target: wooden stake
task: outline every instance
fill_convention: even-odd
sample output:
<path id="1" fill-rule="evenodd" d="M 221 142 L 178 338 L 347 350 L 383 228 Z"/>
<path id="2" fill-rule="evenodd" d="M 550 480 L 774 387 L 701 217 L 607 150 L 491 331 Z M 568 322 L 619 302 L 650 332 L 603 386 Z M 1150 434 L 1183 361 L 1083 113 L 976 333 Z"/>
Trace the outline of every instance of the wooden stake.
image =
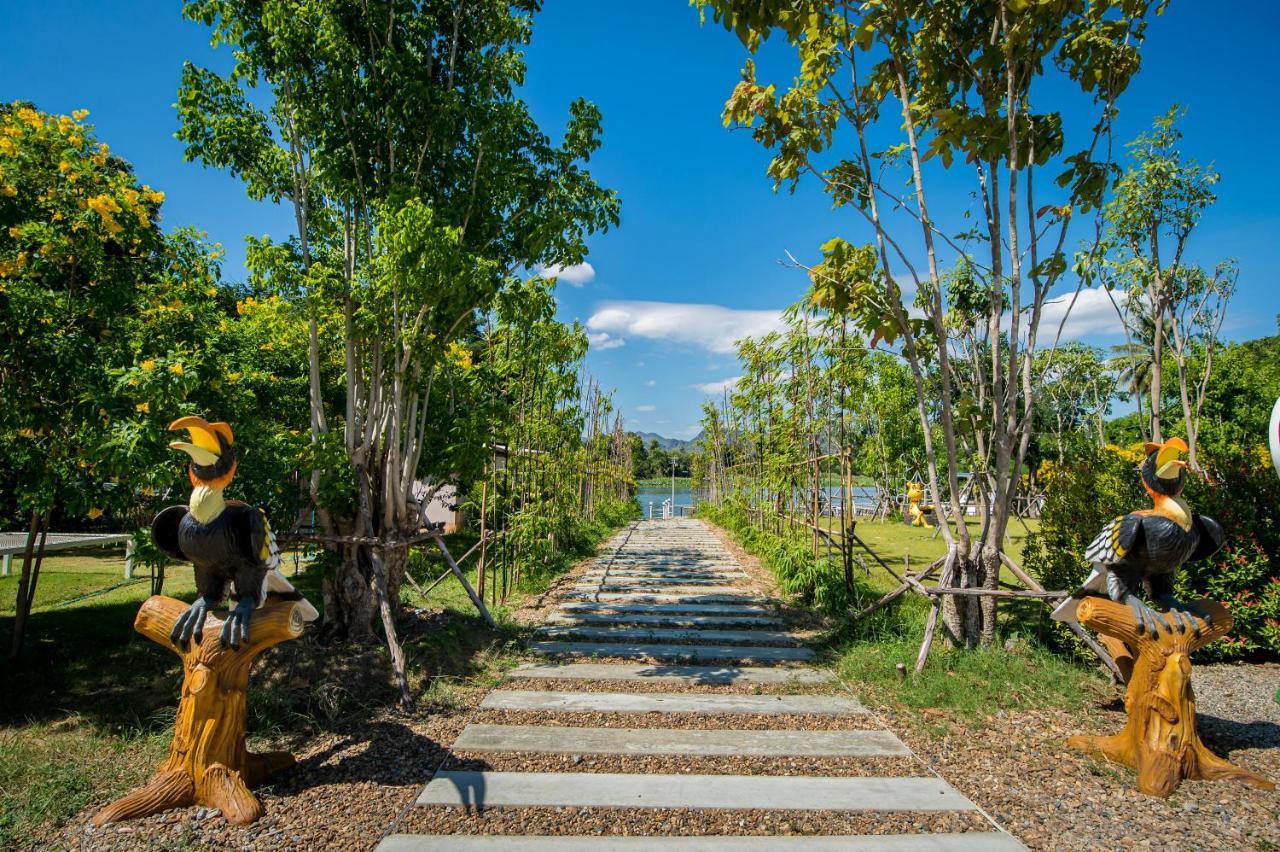
<path id="1" fill-rule="evenodd" d="M 1232 627 L 1231 615 L 1222 604 L 1211 601 L 1196 602 L 1214 619 L 1211 627 L 1200 621 L 1201 634 L 1160 627 L 1155 637 L 1138 629 L 1131 607 L 1104 598 L 1092 597 L 1080 601 L 1077 615 L 1082 625 L 1117 639 L 1136 652 L 1136 660 L 1125 698 L 1128 721 L 1122 732 L 1109 736 L 1078 735 L 1068 738 L 1067 746 L 1093 753 L 1137 770 L 1138 790 L 1149 795 L 1168 797 L 1186 780 L 1236 780 L 1261 789 L 1275 790 L 1274 782 L 1220 758 L 1206 748 L 1197 734 L 1190 653 L 1224 636 Z"/>
<path id="2" fill-rule="evenodd" d="M 168 638 L 179 616 L 189 608 L 187 604 L 169 597 L 153 596 L 140 607 L 133 626 L 139 633 L 178 654 L 183 663 L 184 675 L 173 740 L 168 758 L 147 785 L 104 807 L 91 821 L 96 826 L 157 813 L 173 808 L 197 805 L 219 809 L 230 824 L 245 825 L 258 819 L 264 810 L 249 788 L 296 763 L 291 753 L 280 751 L 256 754 L 246 751 L 246 693 L 250 670 L 256 658 L 266 649 L 302 635 L 304 623 L 296 601 L 283 601 L 273 596 L 251 617 L 250 641 L 237 650 L 220 646 L 221 618 L 210 612 L 203 629 L 203 642 L 179 649 Z"/>
<path id="3" fill-rule="evenodd" d="M 483 601 L 477 594 L 449 552 L 441 536 L 437 533 L 433 536 L 437 546 L 453 574 L 457 577 L 490 628 L 497 629 L 497 625 Z"/>

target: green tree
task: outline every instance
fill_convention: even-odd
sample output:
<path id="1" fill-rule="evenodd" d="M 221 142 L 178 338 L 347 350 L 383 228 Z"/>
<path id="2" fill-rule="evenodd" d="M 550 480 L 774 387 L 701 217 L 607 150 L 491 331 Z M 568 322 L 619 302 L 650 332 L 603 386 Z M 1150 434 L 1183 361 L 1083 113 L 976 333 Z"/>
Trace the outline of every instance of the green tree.
<path id="1" fill-rule="evenodd" d="M 861 247 L 839 237 L 823 244 L 823 260 L 810 269 L 815 305 L 845 315 L 872 344 L 894 345 L 911 370 L 930 489 L 948 546 L 945 583 L 997 589 L 1004 539 L 1035 426 L 1034 358 L 1046 301 L 1069 267 L 1063 248 L 1072 222 L 1101 208 L 1111 173 L 1106 143 L 1117 100 L 1138 68 L 1149 3 L 1082 0 L 1060 3 L 1001 2 L 976 5 L 962 0 L 871 3 L 788 0 L 763 4 L 746 0 L 695 0 L 755 53 L 774 33 L 782 36 L 798 60 L 799 74 L 787 85 L 760 80 L 751 60 L 724 108 L 725 124 L 744 127 L 773 154 L 767 173 L 779 187 L 815 179 L 836 203 L 867 224 L 871 241 Z M 966 646 L 995 640 L 995 598 L 946 598 L 944 617 L 950 636 Z M 936 219 L 929 192 L 944 170 L 948 195 L 953 195 L 958 174 L 967 173 L 978 225 Z M 1060 114 L 1044 107 L 1069 85 L 1090 102 L 1092 120 L 1071 123 L 1088 129 L 1078 140 Z M 962 520 L 960 474 L 969 469 L 977 476 L 982 519 L 976 538 Z M 915 303 L 905 302 L 900 281 L 912 282 Z"/>
<path id="2" fill-rule="evenodd" d="M 1186 246 L 1205 211 L 1214 203 L 1220 174 L 1185 157 L 1179 149 L 1181 134 L 1176 125 L 1185 112 L 1176 106 L 1155 120 L 1153 127 L 1129 144 L 1130 162 L 1106 210 L 1108 255 L 1098 258 L 1104 285 L 1123 294 L 1115 303 L 1129 333 L 1130 357 L 1146 356 L 1143 370 L 1149 403 L 1149 431 L 1153 441 L 1163 441 L 1162 413 L 1164 362 L 1166 354 L 1172 355 L 1192 468 L 1199 470 L 1197 441 L 1206 388 L 1213 371 L 1213 361 L 1228 304 L 1234 292 L 1238 271 L 1234 261 L 1223 261 L 1211 272 L 1185 261 Z M 1194 349 L 1202 352 L 1193 372 L 1191 356 Z"/>
<path id="3" fill-rule="evenodd" d="M 309 431 L 315 465 L 309 488 L 326 529 L 343 536 L 396 538 L 421 523 L 413 489 L 422 476 L 441 479 L 448 471 L 421 469 L 428 445 L 448 437 L 448 416 L 433 410 L 434 386 L 450 343 L 475 332 L 481 310 L 522 267 L 580 262 L 586 235 L 617 222 L 617 199 L 597 185 L 583 165 L 600 142 L 600 113 L 589 103 L 574 101 L 560 145 L 551 144 L 516 93 L 525 73 L 521 50 L 530 38 L 533 2 L 428 3 L 189 0 L 186 15 L 212 27 L 214 43 L 233 48 L 237 63 L 228 75 L 187 65 L 179 96 L 180 132 L 188 157 L 235 173 L 251 197 L 288 201 L 295 213 L 297 234 L 286 243 L 252 243 L 249 261 L 257 276 L 305 304 L 309 325 Z M 340 567 L 326 590 L 326 612 L 335 627 L 354 638 L 369 635 L 378 612 L 398 671 L 404 669 L 392 619 L 405 553 L 353 544 L 343 548 Z M 341 323 L 338 376 L 325 374 L 331 359 L 319 328 L 336 319 Z M 259 109 L 249 91 L 258 85 L 270 92 L 270 106 Z M 335 403 L 326 382 L 338 384 Z"/>
<path id="4" fill-rule="evenodd" d="M 134 469 L 131 459 L 113 452 L 114 428 L 121 416 L 149 415 L 149 403 L 140 400 L 131 411 L 121 412 L 114 378 L 133 363 L 134 317 L 144 301 L 181 261 L 182 238 L 168 243 L 157 225 L 163 194 L 137 181 L 131 166 L 95 138 L 82 110 L 66 117 L 41 113 L 26 103 L 0 105 L 0 325 L 8 331 L 0 341 L 0 446 L 27 529 L 10 654 L 17 657 L 36 592 L 46 536 L 55 515 L 80 520 L 99 517 L 113 503 L 128 501 L 129 488 L 116 488 Z"/>

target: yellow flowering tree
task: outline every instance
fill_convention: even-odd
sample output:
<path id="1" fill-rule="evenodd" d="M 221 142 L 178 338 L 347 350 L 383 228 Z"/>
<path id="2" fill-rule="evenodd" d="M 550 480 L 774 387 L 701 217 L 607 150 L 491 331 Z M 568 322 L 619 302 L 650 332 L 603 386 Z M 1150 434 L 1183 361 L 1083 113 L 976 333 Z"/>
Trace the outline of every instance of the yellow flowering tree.
<path id="1" fill-rule="evenodd" d="M 108 367 L 120 360 L 120 323 L 164 238 L 155 223 L 163 195 L 137 182 L 129 165 L 96 141 L 82 111 L 62 116 L 44 114 L 25 102 L 0 105 L 0 328 L 0 399 L 0 444 L 13 499 L 28 528 L 11 650 L 16 655 L 35 592 L 43 540 L 55 508 L 82 517 L 97 506 L 99 496 L 83 484 L 93 476 L 91 448 L 102 442 L 101 401 L 109 392 Z"/>

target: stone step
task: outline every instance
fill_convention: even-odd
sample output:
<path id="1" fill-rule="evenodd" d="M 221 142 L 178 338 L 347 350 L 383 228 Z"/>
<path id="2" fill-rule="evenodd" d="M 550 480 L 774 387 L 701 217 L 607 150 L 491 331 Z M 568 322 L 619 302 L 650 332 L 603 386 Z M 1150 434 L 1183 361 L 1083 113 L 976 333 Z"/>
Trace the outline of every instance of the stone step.
<path id="1" fill-rule="evenodd" d="M 753 645 L 797 647 L 803 644 L 803 640 L 791 634 L 773 631 L 759 630 L 680 629 L 658 628 L 566 625 L 541 627 L 534 631 L 535 636 L 559 639 L 581 638 L 609 642 L 681 643 L 715 642 L 722 644 L 744 643 Z"/>
<path id="2" fill-rule="evenodd" d="M 758 605 L 766 603 L 765 599 L 753 595 L 739 594 L 723 594 L 719 593 L 689 594 L 641 592 L 602 592 L 575 590 L 566 594 L 566 598 L 577 600 L 610 601 L 625 603 L 654 603 L 697 604 L 704 603 Z"/>
<path id="3" fill-rule="evenodd" d="M 746 713 L 768 715 L 802 714 L 838 715 L 867 713 L 866 708 L 853 697 L 825 695 L 779 695 L 681 693 L 567 692 L 499 689 L 490 693 L 480 704 L 483 709 L 569 712 L 668 713 L 689 713 L 709 715 Z"/>
<path id="4" fill-rule="evenodd" d="M 621 580 L 598 583 L 579 583 L 572 588 L 577 592 L 626 593 L 651 593 L 697 595 L 735 595 L 742 592 L 737 586 L 719 584 L 718 581 L 697 581 L 685 583 L 656 580 L 628 581 Z"/>
<path id="5" fill-rule="evenodd" d="M 912 752 L 888 730 L 816 731 L 779 730 L 675 730 L 644 728 L 588 728 L 553 726 L 509 726 L 472 723 L 467 726 L 451 747 L 456 751 L 647 755 L 783 756 L 846 757 L 908 757 Z"/>
<path id="6" fill-rule="evenodd" d="M 668 571 L 622 570 L 608 569 L 607 571 L 593 570 L 583 574 L 581 578 L 595 580 L 608 578 L 631 579 L 658 579 L 670 581 L 689 579 L 716 580 L 730 580 L 734 581 L 749 578 L 745 572 L 716 571 Z"/>
<path id="7" fill-rule="evenodd" d="M 569 663 L 565 664 L 523 664 L 507 673 L 507 677 L 520 679 L 643 681 L 696 685 L 714 685 L 740 683 L 763 684 L 822 684 L 831 681 L 831 676 L 823 671 L 811 668 L 662 665 L 610 663 Z"/>
<path id="8" fill-rule="evenodd" d="M 659 586 L 665 588 L 688 588 L 694 586 L 714 586 L 712 591 L 721 592 L 737 591 L 737 587 L 715 577 L 704 580 L 670 580 L 666 577 L 617 577 L 610 573 L 608 577 L 582 577 L 576 588 L 606 588 L 610 591 L 623 591 L 650 586 Z"/>
<path id="9" fill-rule="evenodd" d="M 621 807 L 658 808 L 870 811 L 967 811 L 976 809 L 972 802 L 938 778 L 833 777 L 591 773 L 440 771 L 430 780 L 418 798 L 418 805 Z"/>
<path id="10" fill-rule="evenodd" d="M 550 656 L 562 655 L 573 656 L 687 661 L 691 662 L 720 660 L 741 663 L 806 662 L 816 656 L 812 649 L 783 647 L 649 644 L 634 644 L 599 642 L 581 642 L 552 640 L 527 642 L 526 647 L 530 652 Z"/>
<path id="11" fill-rule="evenodd" d="M 681 613 L 735 615 L 772 615 L 776 611 L 767 607 L 733 604 L 664 604 L 588 603 L 564 603 L 559 608 L 560 613 L 633 613 L 637 614 L 654 613 Z"/>
<path id="12" fill-rule="evenodd" d="M 389 835 L 376 848 L 376 852 L 580 852 L 637 852 L 673 846 L 680 852 L 823 852 L 1019 852 L 1026 847 L 1004 832 L 970 832 L 966 833 L 919 833 L 891 835 L 799 836 L 664 836 L 660 838 L 637 836 L 511 836 L 489 835 Z"/>
<path id="13" fill-rule="evenodd" d="M 580 614 L 554 614 L 548 621 L 552 624 L 592 625 L 648 625 L 677 628 L 691 628 L 725 626 L 781 626 L 782 620 L 773 617 L 757 615 L 684 615 L 672 614 L 666 615 L 613 613 L 606 614 L 578 613 Z"/>

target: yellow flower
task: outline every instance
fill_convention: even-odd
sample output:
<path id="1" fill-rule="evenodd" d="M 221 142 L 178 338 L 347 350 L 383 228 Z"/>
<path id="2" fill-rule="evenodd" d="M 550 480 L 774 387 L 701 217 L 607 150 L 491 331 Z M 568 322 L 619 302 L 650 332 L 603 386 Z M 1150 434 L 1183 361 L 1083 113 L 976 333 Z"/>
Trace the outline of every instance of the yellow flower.
<path id="1" fill-rule="evenodd" d="M 7 185 L 2 188 L 3 195 L 9 197 L 13 197 L 17 195 L 17 188 L 12 185 Z"/>
<path id="2" fill-rule="evenodd" d="M 16 147 L 12 139 L 9 136 L 0 137 L 0 152 L 10 156 L 16 152 Z"/>
<path id="3" fill-rule="evenodd" d="M 179 376 L 183 375 L 184 371 L 183 365 L 180 363 L 175 363 L 170 366 L 170 371 L 174 374 Z"/>
<path id="4" fill-rule="evenodd" d="M 88 207 L 102 216 L 121 212 L 121 208 L 119 204 L 109 196 L 104 194 L 101 194 L 87 200 Z"/>
<path id="5" fill-rule="evenodd" d="M 147 486 L 141 490 L 143 495 L 148 496 L 154 496 L 156 492 L 154 488 L 155 487 Z"/>
<path id="6" fill-rule="evenodd" d="M 18 110 L 17 115 L 19 119 L 25 122 L 33 128 L 38 129 L 43 126 L 43 120 L 39 114 L 35 110 L 25 107 Z"/>
<path id="7" fill-rule="evenodd" d="M 29 427 L 26 427 L 19 430 L 18 434 L 22 437 L 27 438 L 35 438 L 36 436 L 34 430 Z"/>
<path id="8" fill-rule="evenodd" d="M 216 287 L 208 287 L 205 292 L 206 296 L 211 297 L 216 296 L 218 291 Z"/>
<path id="9" fill-rule="evenodd" d="M 70 171 L 72 167 L 71 163 L 65 160 L 61 160 L 59 164 L 59 171 L 64 174 Z"/>
<path id="10" fill-rule="evenodd" d="M 150 413 L 150 406 L 149 402 L 143 402 L 135 405 L 135 410 L 141 413 Z"/>
<path id="11" fill-rule="evenodd" d="M 227 380 L 231 383 L 236 383 L 243 375 L 239 372 L 233 371 L 226 374 Z"/>
<path id="12" fill-rule="evenodd" d="M 21 231 L 20 227 L 16 226 L 11 226 L 8 230 L 8 234 L 11 238 L 16 239 L 21 238 Z"/>
<path id="13" fill-rule="evenodd" d="M 89 110 L 81 108 L 73 111 L 72 116 L 76 121 L 82 121 L 90 114 Z"/>
<path id="14" fill-rule="evenodd" d="M 155 362 L 154 359 L 147 359 L 140 363 L 141 369 L 145 372 L 149 372 L 153 370 L 155 366 Z"/>
<path id="15" fill-rule="evenodd" d="M 91 520 L 96 520 L 104 514 L 103 510 L 97 507 L 91 507 L 87 513 L 87 517 Z"/>

